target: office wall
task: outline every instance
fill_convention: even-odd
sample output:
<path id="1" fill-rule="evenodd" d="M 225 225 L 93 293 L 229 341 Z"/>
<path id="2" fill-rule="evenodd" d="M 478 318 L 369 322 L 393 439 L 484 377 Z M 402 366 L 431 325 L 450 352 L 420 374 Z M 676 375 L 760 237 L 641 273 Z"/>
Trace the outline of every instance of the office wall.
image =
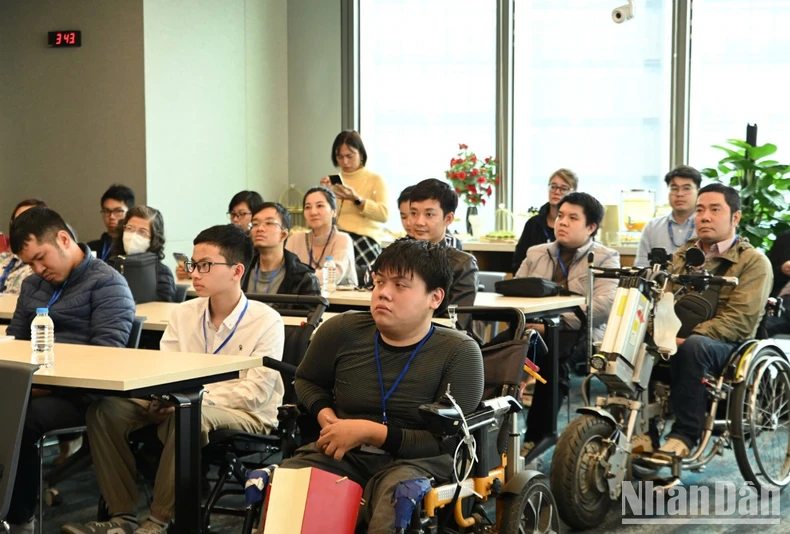
<path id="1" fill-rule="evenodd" d="M 143 70 L 143 23 L 142 0 L 111 2 L 104 0 L 0 0 L 0 156 L 0 230 L 6 231 L 7 219 L 14 205 L 23 198 L 42 197 L 74 226 L 82 240 L 94 239 L 103 229 L 98 198 L 110 183 L 121 182 L 135 189 L 141 201 L 145 201 L 145 136 Z M 48 30 L 82 30 L 83 47 L 71 49 L 51 49 L 46 46 Z"/>
<path id="2" fill-rule="evenodd" d="M 297 0 L 288 3 L 288 57 L 289 169 L 290 181 L 303 191 L 318 183 L 321 177 L 330 173 L 333 169 L 330 158 L 332 142 L 341 129 L 341 75 L 340 0 Z"/>
<path id="3" fill-rule="evenodd" d="M 286 100 L 286 19 L 285 0 L 169 0 L 144 0 L 147 184 L 149 203 L 165 212 L 169 252 L 179 251 L 191 254 L 192 240 L 199 231 L 214 224 L 226 223 L 227 204 L 233 194 L 249 187 L 257 189 L 266 197 L 272 197 L 282 189 L 287 171 L 287 138 Z"/>

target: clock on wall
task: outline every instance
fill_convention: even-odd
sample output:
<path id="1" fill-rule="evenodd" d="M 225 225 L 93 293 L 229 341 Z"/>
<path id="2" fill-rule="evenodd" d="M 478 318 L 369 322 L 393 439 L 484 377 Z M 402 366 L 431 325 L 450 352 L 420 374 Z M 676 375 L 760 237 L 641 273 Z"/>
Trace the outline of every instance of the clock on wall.
<path id="1" fill-rule="evenodd" d="M 81 31 L 75 30 L 69 30 L 67 31 L 52 31 L 48 32 L 48 43 L 49 47 L 61 48 L 62 47 L 81 47 Z"/>

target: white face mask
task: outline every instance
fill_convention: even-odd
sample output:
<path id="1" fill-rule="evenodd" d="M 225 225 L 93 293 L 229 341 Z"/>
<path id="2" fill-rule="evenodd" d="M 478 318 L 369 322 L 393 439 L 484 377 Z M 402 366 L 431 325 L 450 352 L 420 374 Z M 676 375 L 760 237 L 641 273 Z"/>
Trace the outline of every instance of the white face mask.
<path id="1" fill-rule="evenodd" d="M 127 255 L 139 254 L 148 251 L 150 244 L 150 240 L 141 236 L 136 233 L 128 232 L 124 232 L 123 237 L 123 244 Z"/>

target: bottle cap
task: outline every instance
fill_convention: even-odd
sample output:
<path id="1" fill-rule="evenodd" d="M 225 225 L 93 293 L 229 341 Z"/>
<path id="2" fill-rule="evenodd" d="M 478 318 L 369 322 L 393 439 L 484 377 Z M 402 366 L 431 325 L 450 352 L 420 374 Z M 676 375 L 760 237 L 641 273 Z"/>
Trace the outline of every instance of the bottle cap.
<path id="1" fill-rule="evenodd" d="M 37 308 L 36 311 L 37 314 L 48 314 L 48 308 L 44 307 L 46 308 Z"/>
<path id="2" fill-rule="evenodd" d="M 333 261 L 333 257 L 331 256 L 327 256 L 326 259 L 328 261 Z"/>

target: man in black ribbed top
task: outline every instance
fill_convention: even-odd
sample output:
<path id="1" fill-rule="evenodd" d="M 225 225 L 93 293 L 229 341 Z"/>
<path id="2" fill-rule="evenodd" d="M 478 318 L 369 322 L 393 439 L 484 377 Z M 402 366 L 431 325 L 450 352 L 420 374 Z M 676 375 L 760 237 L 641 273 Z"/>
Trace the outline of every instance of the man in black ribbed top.
<path id="1" fill-rule="evenodd" d="M 414 478 L 432 476 L 441 482 L 452 477 L 452 456 L 458 439 L 441 440 L 427 431 L 418 411 L 420 405 L 440 400 L 448 386 L 463 412 L 468 415 L 478 407 L 483 391 L 482 355 L 476 342 L 461 332 L 431 324 L 432 316 L 443 300 L 453 278 L 446 248 L 423 241 L 403 240 L 388 246 L 373 265 L 374 287 L 370 313 L 347 313 L 328 320 L 316 333 L 296 376 L 295 387 L 301 401 L 317 418 L 322 430 L 319 440 L 299 449 L 295 457 L 284 462 L 281 468 L 315 467 L 351 478 L 365 488 L 359 522 L 371 533 L 393 532 L 395 515 L 391 498 L 398 482 Z"/>

